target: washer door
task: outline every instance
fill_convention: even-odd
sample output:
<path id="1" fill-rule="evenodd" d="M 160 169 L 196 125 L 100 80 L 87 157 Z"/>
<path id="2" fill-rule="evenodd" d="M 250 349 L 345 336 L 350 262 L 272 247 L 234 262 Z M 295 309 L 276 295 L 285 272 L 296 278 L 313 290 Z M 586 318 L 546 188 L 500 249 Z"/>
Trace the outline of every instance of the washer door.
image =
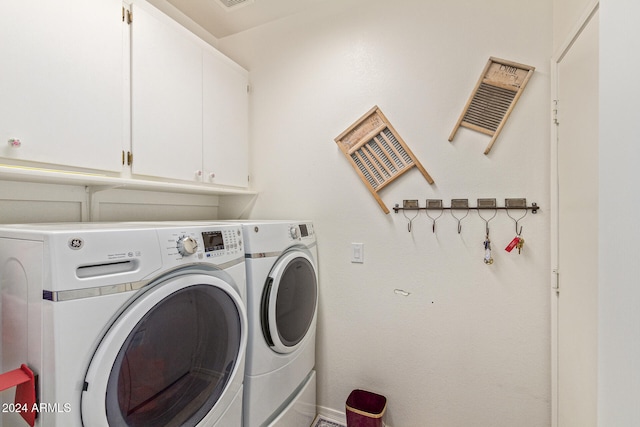
<path id="1" fill-rule="evenodd" d="M 218 278 L 207 274 L 183 274 L 158 283 L 135 299 L 118 317 L 108 330 L 97 349 L 87 372 L 82 399 L 82 416 L 84 425 L 135 426 L 195 426 L 209 414 L 224 411 L 241 386 L 246 345 L 246 315 L 242 301 L 231 285 Z"/>
<path id="2" fill-rule="evenodd" d="M 281 258 L 277 260 L 267 278 L 263 292 L 261 303 L 261 323 L 264 337 L 270 347 L 278 353 L 290 353 L 296 350 L 305 337 L 315 318 L 317 305 L 317 272 L 314 263 L 309 254 L 300 250 L 292 250 L 284 254 Z"/>

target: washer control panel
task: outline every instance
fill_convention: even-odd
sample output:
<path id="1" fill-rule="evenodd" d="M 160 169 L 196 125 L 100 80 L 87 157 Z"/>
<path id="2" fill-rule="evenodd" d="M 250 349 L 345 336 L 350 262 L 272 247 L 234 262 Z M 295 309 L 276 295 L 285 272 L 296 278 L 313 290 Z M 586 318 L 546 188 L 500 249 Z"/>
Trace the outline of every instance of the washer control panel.
<path id="1" fill-rule="evenodd" d="M 162 246 L 164 258 L 168 260 L 182 261 L 182 260 L 191 262 L 195 261 L 208 260 L 219 262 L 225 262 L 227 258 L 236 258 L 244 255 L 241 227 L 237 226 L 190 226 L 178 229 L 157 229 Z"/>
<path id="2" fill-rule="evenodd" d="M 205 255 L 209 257 L 221 255 L 227 253 L 238 253 L 243 254 L 242 239 L 242 233 L 239 227 L 238 228 L 228 229 L 211 230 L 203 231 L 201 234 L 204 244 L 203 248 Z"/>

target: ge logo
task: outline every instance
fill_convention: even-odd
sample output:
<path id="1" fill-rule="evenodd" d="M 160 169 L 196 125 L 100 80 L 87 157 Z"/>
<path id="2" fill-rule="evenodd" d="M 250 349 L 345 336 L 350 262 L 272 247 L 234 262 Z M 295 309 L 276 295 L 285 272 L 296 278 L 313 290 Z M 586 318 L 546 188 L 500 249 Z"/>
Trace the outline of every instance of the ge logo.
<path id="1" fill-rule="evenodd" d="M 78 250 L 82 248 L 84 244 L 84 241 L 80 238 L 71 238 L 68 243 L 69 247 L 74 250 Z"/>

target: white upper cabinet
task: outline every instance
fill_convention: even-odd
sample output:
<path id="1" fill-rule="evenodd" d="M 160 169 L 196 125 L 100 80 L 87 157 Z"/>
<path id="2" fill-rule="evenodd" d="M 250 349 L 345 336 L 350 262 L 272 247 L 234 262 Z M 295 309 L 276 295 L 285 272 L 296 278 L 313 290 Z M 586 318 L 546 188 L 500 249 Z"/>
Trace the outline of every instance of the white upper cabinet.
<path id="1" fill-rule="evenodd" d="M 131 75 L 132 92 L 132 150 L 133 154 L 132 173 L 136 176 L 147 176 L 229 186 L 247 187 L 248 107 L 247 72 L 200 39 L 145 2 L 138 1 L 133 4 Z"/>
<path id="2" fill-rule="evenodd" d="M 205 182 L 233 186 L 248 187 L 248 76 L 246 71 L 216 51 L 206 50 L 203 57 L 203 165 Z"/>
<path id="3" fill-rule="evenodd" d="M 202 49 L 189 32 L 155 9 L 141 2 L 136 2 L 133 6 L 131 74 L 132 94 L 132 145 L 133 159 L 132 170 L 134 174 L 194 181 L 199 179 L 197 175 L 202 168 Z"/>
<path id="4" fill-rule="evenodd" d="M 209 187 L 213 191 L 244 191 L 248 189 L 248 72 L 213 47 L 144 0 L 65 0 L 49 1 L 22 0 L 18 1 L 0 1 L 0 53 L 3 63 L 0 73 L 0 173 L 9 178 L 40 180 L 52 172 L 61 181 L 73 176 L 72 182 L 103 176 L 112 180 L 105 185 L 136 185 L 129 182 L 184 185 L 185 191 L 197 191 L 201 187 Z M 68 169 L 81 173 L 67 174 Z"/>
<path id="5" fill-rule="evenodd" d="M 121 154 L 126 131 L 124 123 L 125 83 L 123 61 L 123 38 L 126 34 L 122 19 L 122 0 L 65 0 L 49 1 L 21 0 L 0 2 L 0 55 L 3 64 L 0 73 L 0 156 L 12 160 L 36 162 L 118 172 L 122 170 Z"/>

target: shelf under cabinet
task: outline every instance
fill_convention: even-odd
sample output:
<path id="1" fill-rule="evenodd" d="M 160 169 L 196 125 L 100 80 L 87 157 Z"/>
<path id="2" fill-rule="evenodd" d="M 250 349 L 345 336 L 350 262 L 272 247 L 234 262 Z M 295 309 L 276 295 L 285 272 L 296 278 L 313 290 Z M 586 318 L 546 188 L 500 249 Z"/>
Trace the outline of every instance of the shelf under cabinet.
<path id="1" fill-rule="evenodd" d="M 172 192 L 190 194 L 227 195 L 254 195 L 258 193 L 247 189 L 224 187 L 206 184 L 159 181 L 131 178 L 125 178 L 94 173 L 80 172 L 10 165 L 0 165 L 0 180 L 69 185 L 78 185 L 90 187 L 100 187 L 150 191 Z"/>

